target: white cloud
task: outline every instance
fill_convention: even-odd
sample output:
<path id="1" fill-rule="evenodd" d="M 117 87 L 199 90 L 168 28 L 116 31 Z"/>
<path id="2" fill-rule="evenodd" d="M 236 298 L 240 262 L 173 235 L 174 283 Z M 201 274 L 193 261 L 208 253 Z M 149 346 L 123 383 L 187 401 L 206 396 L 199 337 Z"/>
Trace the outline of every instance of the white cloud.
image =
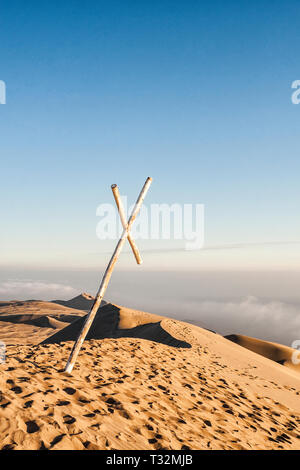
<path id="1" fill-rule="evenodd" d="M 35 299 L 33 298 L 48 300 L 63 298 L 69 298 L 77 292 L 73 287 L 67 285 L 56 283 L 51 283 L 40 280 L 20 279 L 8 279 L 10 280 L 0 282 L 0 296 L 6 300 L 11 299 Z"/>

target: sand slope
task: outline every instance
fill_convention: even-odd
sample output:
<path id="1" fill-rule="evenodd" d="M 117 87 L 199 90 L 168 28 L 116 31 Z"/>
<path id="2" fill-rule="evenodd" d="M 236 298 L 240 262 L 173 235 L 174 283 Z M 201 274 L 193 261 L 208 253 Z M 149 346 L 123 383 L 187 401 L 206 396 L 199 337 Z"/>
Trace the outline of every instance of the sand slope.
<path id="1" fill-rule="evenodd" d="M 287 346 L 254 338 L 243 335 L 237 335 L 235 334 L 226 336 L 226 338 L 234 342 L 239 345 L 281 364 L 294 370 L 300 373 L 300 364 L 294 364 L 292 360 L 294 354 L 296 350 Z"/>
<path id="2" fill-rule="evenodd" d="M 253 449 L 300 449 L 300 425 L 299 374 L 222 337 L 193 325 L 161 317 L 114 306 L 111 317 L 113 323 L 119 314 L 119 324 L 111 327 L 111 331 L 135 329 L 140 326 L 158 323 L 160 327 L 180 344 L 187 343 L 192 347 L 176 347 L 159 343 L 159 333 L 148 330 L 148 340 L 130 336 L 130 331 L 126 331 L 127 337 L 92 339 L 85 341 L 71 377 L 62 372 L 72 346 L 72 342 L 43 344 L 31 346 L 12 345 L 8 347 L 6 364 L 0 365 L 0 389 L 2 393 L 0 404 L 0 436 L 1 448 L 10 449 Z"/>

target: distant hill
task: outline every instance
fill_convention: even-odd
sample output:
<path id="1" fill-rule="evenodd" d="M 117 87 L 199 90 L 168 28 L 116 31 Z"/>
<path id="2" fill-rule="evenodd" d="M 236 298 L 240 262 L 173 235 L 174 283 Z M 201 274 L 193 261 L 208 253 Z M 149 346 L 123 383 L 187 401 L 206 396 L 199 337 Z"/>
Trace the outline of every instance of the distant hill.
<path id="1" fill-rule="evenodd" d="M 82 293 L 76 297 L 67 301 L 61 300 L 50 301 L 34 300 L 26 300 L 0 301 L 0 341 L 4 341 L 7 344 L 36 344 L 53 334 L 53 330 L 59 330 L 65 328 L 69 324 L 75 321 L 80 317 L 85 316 L 90 309 L 94 301 L 94 297 L 86 293 Z M 107 304 L 103 301 L 100 306 Z"/>
<path id="2" fill-rule="evenodd" d="M 78 310 L 82 310 L 89 311 L 93 304 L 95 298 L 90 294 L 86 293 L 83 293 L 71 299 L 66 301 L 62 300 L 54 300 L 51 302 L 61 305 Z M 108 303 L 103 300 L 101 303 L 101 306 L 106 305 L 104 304 Z"/>

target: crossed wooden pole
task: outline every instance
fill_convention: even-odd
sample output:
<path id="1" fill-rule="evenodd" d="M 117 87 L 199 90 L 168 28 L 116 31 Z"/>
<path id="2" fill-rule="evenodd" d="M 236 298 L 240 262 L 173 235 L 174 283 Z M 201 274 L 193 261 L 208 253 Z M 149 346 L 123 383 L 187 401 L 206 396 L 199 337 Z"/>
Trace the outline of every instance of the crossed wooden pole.
<path id="1" fill-rule="evenodd" d="M 71 373 L 82 345 L 91 326 L 103 298 L 116 263 L 126 239 L 128 239 L 137 263 L 141 264 L 142 260 L 137 247 L 130 232 L 132 225 L 138 214 L 144 199 L 153 179 L 148 177 L 140 193 L 127 223 L 124 210 L 117 185 L 113 185 L 111 186 L 118 209 L 123 229 L 122 234 L 118 242 L 106 269 L 98 291 L 91 309 L 85 320 L 84 324 L 74 345 L 65 368 L 65 372 Z"/>

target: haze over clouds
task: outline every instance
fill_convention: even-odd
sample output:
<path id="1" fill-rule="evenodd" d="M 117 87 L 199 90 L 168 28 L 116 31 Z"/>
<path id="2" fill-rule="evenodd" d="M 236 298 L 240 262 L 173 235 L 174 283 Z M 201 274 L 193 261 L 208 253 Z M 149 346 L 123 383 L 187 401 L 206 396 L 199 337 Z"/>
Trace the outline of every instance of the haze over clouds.
<path id="1" fill-rule="evenodd" d="M 127 290 L 119 288 L 118 292 L 112 286 L 109 292 L 111 299 L 122 304 L 156 313 L 173 316 L 179 319 L 192 321 L 203 327 L 212 329 L 222 334 L 238 333 L 284 344 L 289 345 L 295 340 L 300 338 L 300 301 L 292 295 L 288 296 L 288 290 L 282 285 L 281 290 L 276 289 L 277 283 L 274 279 L 273 292 L 270 292 L 266 285 L 262 288 L 258 285 L 264 277 L 262 273 L 258 278 L 256 286 L 250 283 L 247 291 L 242 283 L 234 285 L 235 274 L 223 273 L 223 287 L 222 284 L 222 276 L 215 274 L 216 278 L 215 286 L 206 279 L 206 285 L 201 285 L 200 278 L 197 286 L 191 287 L 190 273 L 177 280 L 172 273 L 165 273 L 165 284 L 158 285 L 162 279 L 157 272 L 158 278 L 152 290 L 137 284 Z M 244 273 L 244 283 L 251 278 L 253 273 Z M 224 288 L 231 281 L 234 287 L 225 292 Z M 171 286 L 167 286 L 167 279 L 171 280 Z"/>
<path id="2" fill-rule="evenodd" d="M 258 338 L 289 345 L 296 339 L 300 339 L 300 305 L 295 306 L 288 303 L 275 301 L 265 301 L 261 299 L 253 297 L 243 298 L 239 301 L 225 301 L 227 300 L 193 302 L 184 305 L 189 312 L 185 319 L 197 321 L 200 327 L 201 325 L 211 328 L 224 335 L 234 333 L 244 334 L 248 336 L 253 336 Z"/>

